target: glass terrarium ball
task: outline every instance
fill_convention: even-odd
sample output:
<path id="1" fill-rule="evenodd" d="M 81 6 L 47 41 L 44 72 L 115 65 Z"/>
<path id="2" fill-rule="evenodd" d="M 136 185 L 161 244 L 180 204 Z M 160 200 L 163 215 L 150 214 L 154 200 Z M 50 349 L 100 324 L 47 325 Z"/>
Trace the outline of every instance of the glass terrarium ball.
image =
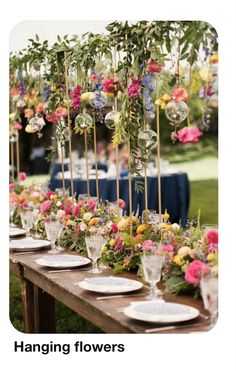
<path id="1" fill-rule="evenodd" d="M 92 118 L 89 114 L 85 113 L 80 113 L 82 114 L 77 115 L 75 119 L 75 128 L 79 128 L 83 130 L 86 130 L 92 127 L 93 123 L 93 119 Z"/>
<path id="2" fill-rule="evenodd" d="M 174 101 L 170 101 L 166 106 L 165 113 L 167 117 L 171 122 L 178 123 L 184 121 L 188 114 L 188 108 L 187 104 L 183 101 L 176 102 Z"/>
<path id="3" fill-rule="evenodd" d="M 92 93 L 91 94 L 89 98 L 90 105 L 94 108 L 99 109 L 101 109 L 106 106 L 107 102 L 107 96 L 104 92 L 100 91 L 96 91 Z"/>
<path id="4" fill-rule="evenodd" d="M 112 111 L 108 113 L 105 117 L 105 124 L 108 129 L 114 129 L 115 127 L 119 122 L 120 116 L 120 112 L 114 111 Z"/>
<path id="5" fill-rule="evenodd" d="M 145 150 L 151 150 L 156 147 L 156 146 L 158 142 L 158 138 L 157 134 L 153 130 L 147 129 L 142 131 L 141 131 L 138 137 L 138 142 L 140 147 Z"/>
<path id="6" fill-rule="evenodd" d="M 9 137 L 9 139 L 11 143 L 15 143 L 17 140 L 19 136 L 18 131 L 13 131 L 15 132 L 10 132 Z"/>
<path id="7" fill-rule="evenodd" d="M 58 140 L 60 142 L 64 142 L 69 140 L 69 131 L 68 127 L 64 127 L 62 128 L 58 128 L 58 130 L 56 130 L 57 141 Z"/>

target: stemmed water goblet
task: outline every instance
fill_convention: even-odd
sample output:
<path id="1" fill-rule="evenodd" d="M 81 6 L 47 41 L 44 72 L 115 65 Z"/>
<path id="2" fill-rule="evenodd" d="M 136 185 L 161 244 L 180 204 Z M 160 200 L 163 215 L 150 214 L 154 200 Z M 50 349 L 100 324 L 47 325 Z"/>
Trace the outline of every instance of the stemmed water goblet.
<path id="1" fill-rule="evenodd" d="M 26 236 L 29 237 L 30 237 L 30 231 L 32 227 L 34 222 L 33 211 L 31 210 L 25 209 L 27 210 L 22 210 L 20 213 L 21 221 L 23 229 L 27 230 L 26 231 Z"/>
<path id="2" fill-rule="evenodd" d="M 164 257 L 156 252 L 157 251 L 150 251 L 149 253 L 145 253 L 141 258 L 143 271 L 144 279 L 145 281 L 149 283 L 150 287 L 149 294 L 146 299 L 153 300 L 162 299 L 162 291 L 157 288 L 157 283 L 161 281 L 162 268 L 164 261 Z"/>
<path id="3" fill-rule="evenodd" d="M 213 328 L 217 320 L 218 312 L 218 278 L 216 273 L 211 270 L 209 271 L 203 271 L 201 275 L 200 284 L 201 294 L 203 301 L 204 307 L 209 313 L 209 324 L 207 329 L 209 330 Z"/>
<path id="4" fill-rule="evenodd" d="M 45 227 L 47 238 L 50 242 L 51 240 L 51 250 L 48 251 L 48 253 L 53 254 L 59 253 L 62 249 L 61 248 L 59 249 L 56 245 L 56 240 L 57 240 L 59 235 L 64 227 L 64 222 L 61 220 L 56 220 L 55 218 L 51 217 L 52 218 L 48 218 L 45 222 Z"/>
<path id="5" fill-rule="evenodd" d="M 85 238 L 88 257 L 91 258 L 93 265 L 92 269 L 88 272 L 90 273 L 94 273 L 95 274 L 103 272 L 101 271 L 103 270 L 99 267 L 98 266 L 97 260 L 101 257 L 102 251 L 103 246 L 105 245 L 107 241 L 103 236 L 97 235 L 92 235 L 94 236 L 87 237 Z"/>

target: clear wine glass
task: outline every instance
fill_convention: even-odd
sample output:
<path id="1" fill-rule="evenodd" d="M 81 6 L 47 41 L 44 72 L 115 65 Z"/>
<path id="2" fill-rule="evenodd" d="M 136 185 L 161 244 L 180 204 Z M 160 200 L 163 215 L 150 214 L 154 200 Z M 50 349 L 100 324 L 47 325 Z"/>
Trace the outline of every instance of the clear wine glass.
<path id="1" fill-rule="evenodd" d="M 27 230 L 26 231 L 26 236 L 29 237 L 30 235 L 30 231 L 32 227 L 34 222 L 33 213 L 32 211 L 28 210 L 22 210 L 20 213 L 21 221 L 23 229 Z"/>
<path id="2" fill-rule="evenodd" d="M 36 239 L 40 239 L 41 236 L 40 235 L 38 232 L 38 227 L 39 217 L 38 219 L 39 214 L 39 210 L 37 209 L 36 208 L 33 212 L 33 222 L 35 230 L 35 232 L 34 236 Z"/>
<path id="3" fill-rule="evenodd" d="M 15 208 L 16 208 L 14 203 L 13 202 L 9 202 L 10 219 L 10 225 L 11 227 L 15 226 L 13 217 L 14 217 Z"/>
<path id="4" fill-rule="evenodd" d="M 143 255 L 141 259 L 142 261 L 142 265 L 144 277 L 145 281 L 149 283 L 150 287 L 150 291 L 148 297 L 147 295 L 147 299 L 152 300 L 157 300 L 157 298 L 162 298 L 162 291 L 157 288 L 157 283 L 160 282 L 161 278 L 162 268 L 164 261 L 164 257 L 160 255 L 150 254 L 152 255 Z"/>
<path id="5" fill-rule="evenodd" d="M 102 271 L 102 269 L 98 267 L 98 265 L 97 260 L 101 257 L 102 251 L 103 246 L 105 245 L 107 241 L 104 237 L 96 235 L 88 237 L 85 238 L 88 257 L 92 259 L 93 266 L 91 270 L 89 272 L 94 274 L 101 273 Z"/>
<path id="6" fill-rule="evenodd" d="M 60 233 L 64 227 L 64 223 L 61 221 L 52 219 L 50 220 L 45 221 L 45 228 L 48 240 L 51 241 L 51 250 L 48 251 L 48 253 L 53 254 L 59 253 L 61 250 L 56 247 L 56 241 Z"/>
<path id="7" fill-rule="evenodd" d="M 203 301 L 204 307 L 209 313 L 209 317 L 210 315 L 208 329 L 209 330 L 214 327 L 215 324 L 217 320 L 218 314 L 218 279 L 217 274 L 211 271 L 209 272 L 203 272 L 201 276 L 200 284 L 201 294 Z"/>

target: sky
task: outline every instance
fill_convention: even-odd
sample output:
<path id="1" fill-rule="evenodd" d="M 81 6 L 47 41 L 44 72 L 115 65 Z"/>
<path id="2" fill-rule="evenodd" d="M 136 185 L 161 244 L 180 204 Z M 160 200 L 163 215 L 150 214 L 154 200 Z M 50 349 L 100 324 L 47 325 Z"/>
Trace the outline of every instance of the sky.
<path id="1" fill-rule="evenodd" d="M 57 34 L 61 36 L 68 34 L 69 35 L 73 35 L 75 34 L 80 35 L 87 32 L 100 33 L 106 32 L 105 27 L 112 21 L 106 20 L 108 21 L 25 21 L 17 24 L 12 30 L 10 36 L 10 51 L 18 51 L 24 48 L 28 45 L 28 38 L 34 38 L 35 34 L 38 34 L 41 41 L 48 40 L 51 45 L 56 41 Z"/>

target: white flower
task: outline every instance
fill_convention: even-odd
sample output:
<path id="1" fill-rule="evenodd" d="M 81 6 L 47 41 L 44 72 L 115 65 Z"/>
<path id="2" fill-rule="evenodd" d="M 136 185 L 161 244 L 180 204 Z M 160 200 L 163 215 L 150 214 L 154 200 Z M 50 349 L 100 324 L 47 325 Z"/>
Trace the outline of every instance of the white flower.
<path id="1" fill-rule="evenodd" d="M 85 231 L 87 226 L 86 225 L 86 224 L 82 222 L 80 225 L 80 229 L 83 233 Z"/>
<path id="2" fill-rule="evenodd" d="M 180 227 L 177 223 L 173 223 L 172 226 L 173 230 L 177 231 L 181 228 Z"/>
<path id="3" fill-rule="evenodd" d="M 86 212 L 83 217 L 83 218 L 85 221 L 89 221 L 92 217 L 93 216 L 92 213 L 88 212 Z"/>
<path id="4" fill-rule="evenodd" d="M 57 201 L 56 206 L 59 207 L 62 205 L 61 201 Z"/>
<path id="5" fill-rule="evenodd" d="M 57 213 L 57 219 L 62 219 L 65 215 L 65 211 L 63 210 L 58 210 Z"/>

